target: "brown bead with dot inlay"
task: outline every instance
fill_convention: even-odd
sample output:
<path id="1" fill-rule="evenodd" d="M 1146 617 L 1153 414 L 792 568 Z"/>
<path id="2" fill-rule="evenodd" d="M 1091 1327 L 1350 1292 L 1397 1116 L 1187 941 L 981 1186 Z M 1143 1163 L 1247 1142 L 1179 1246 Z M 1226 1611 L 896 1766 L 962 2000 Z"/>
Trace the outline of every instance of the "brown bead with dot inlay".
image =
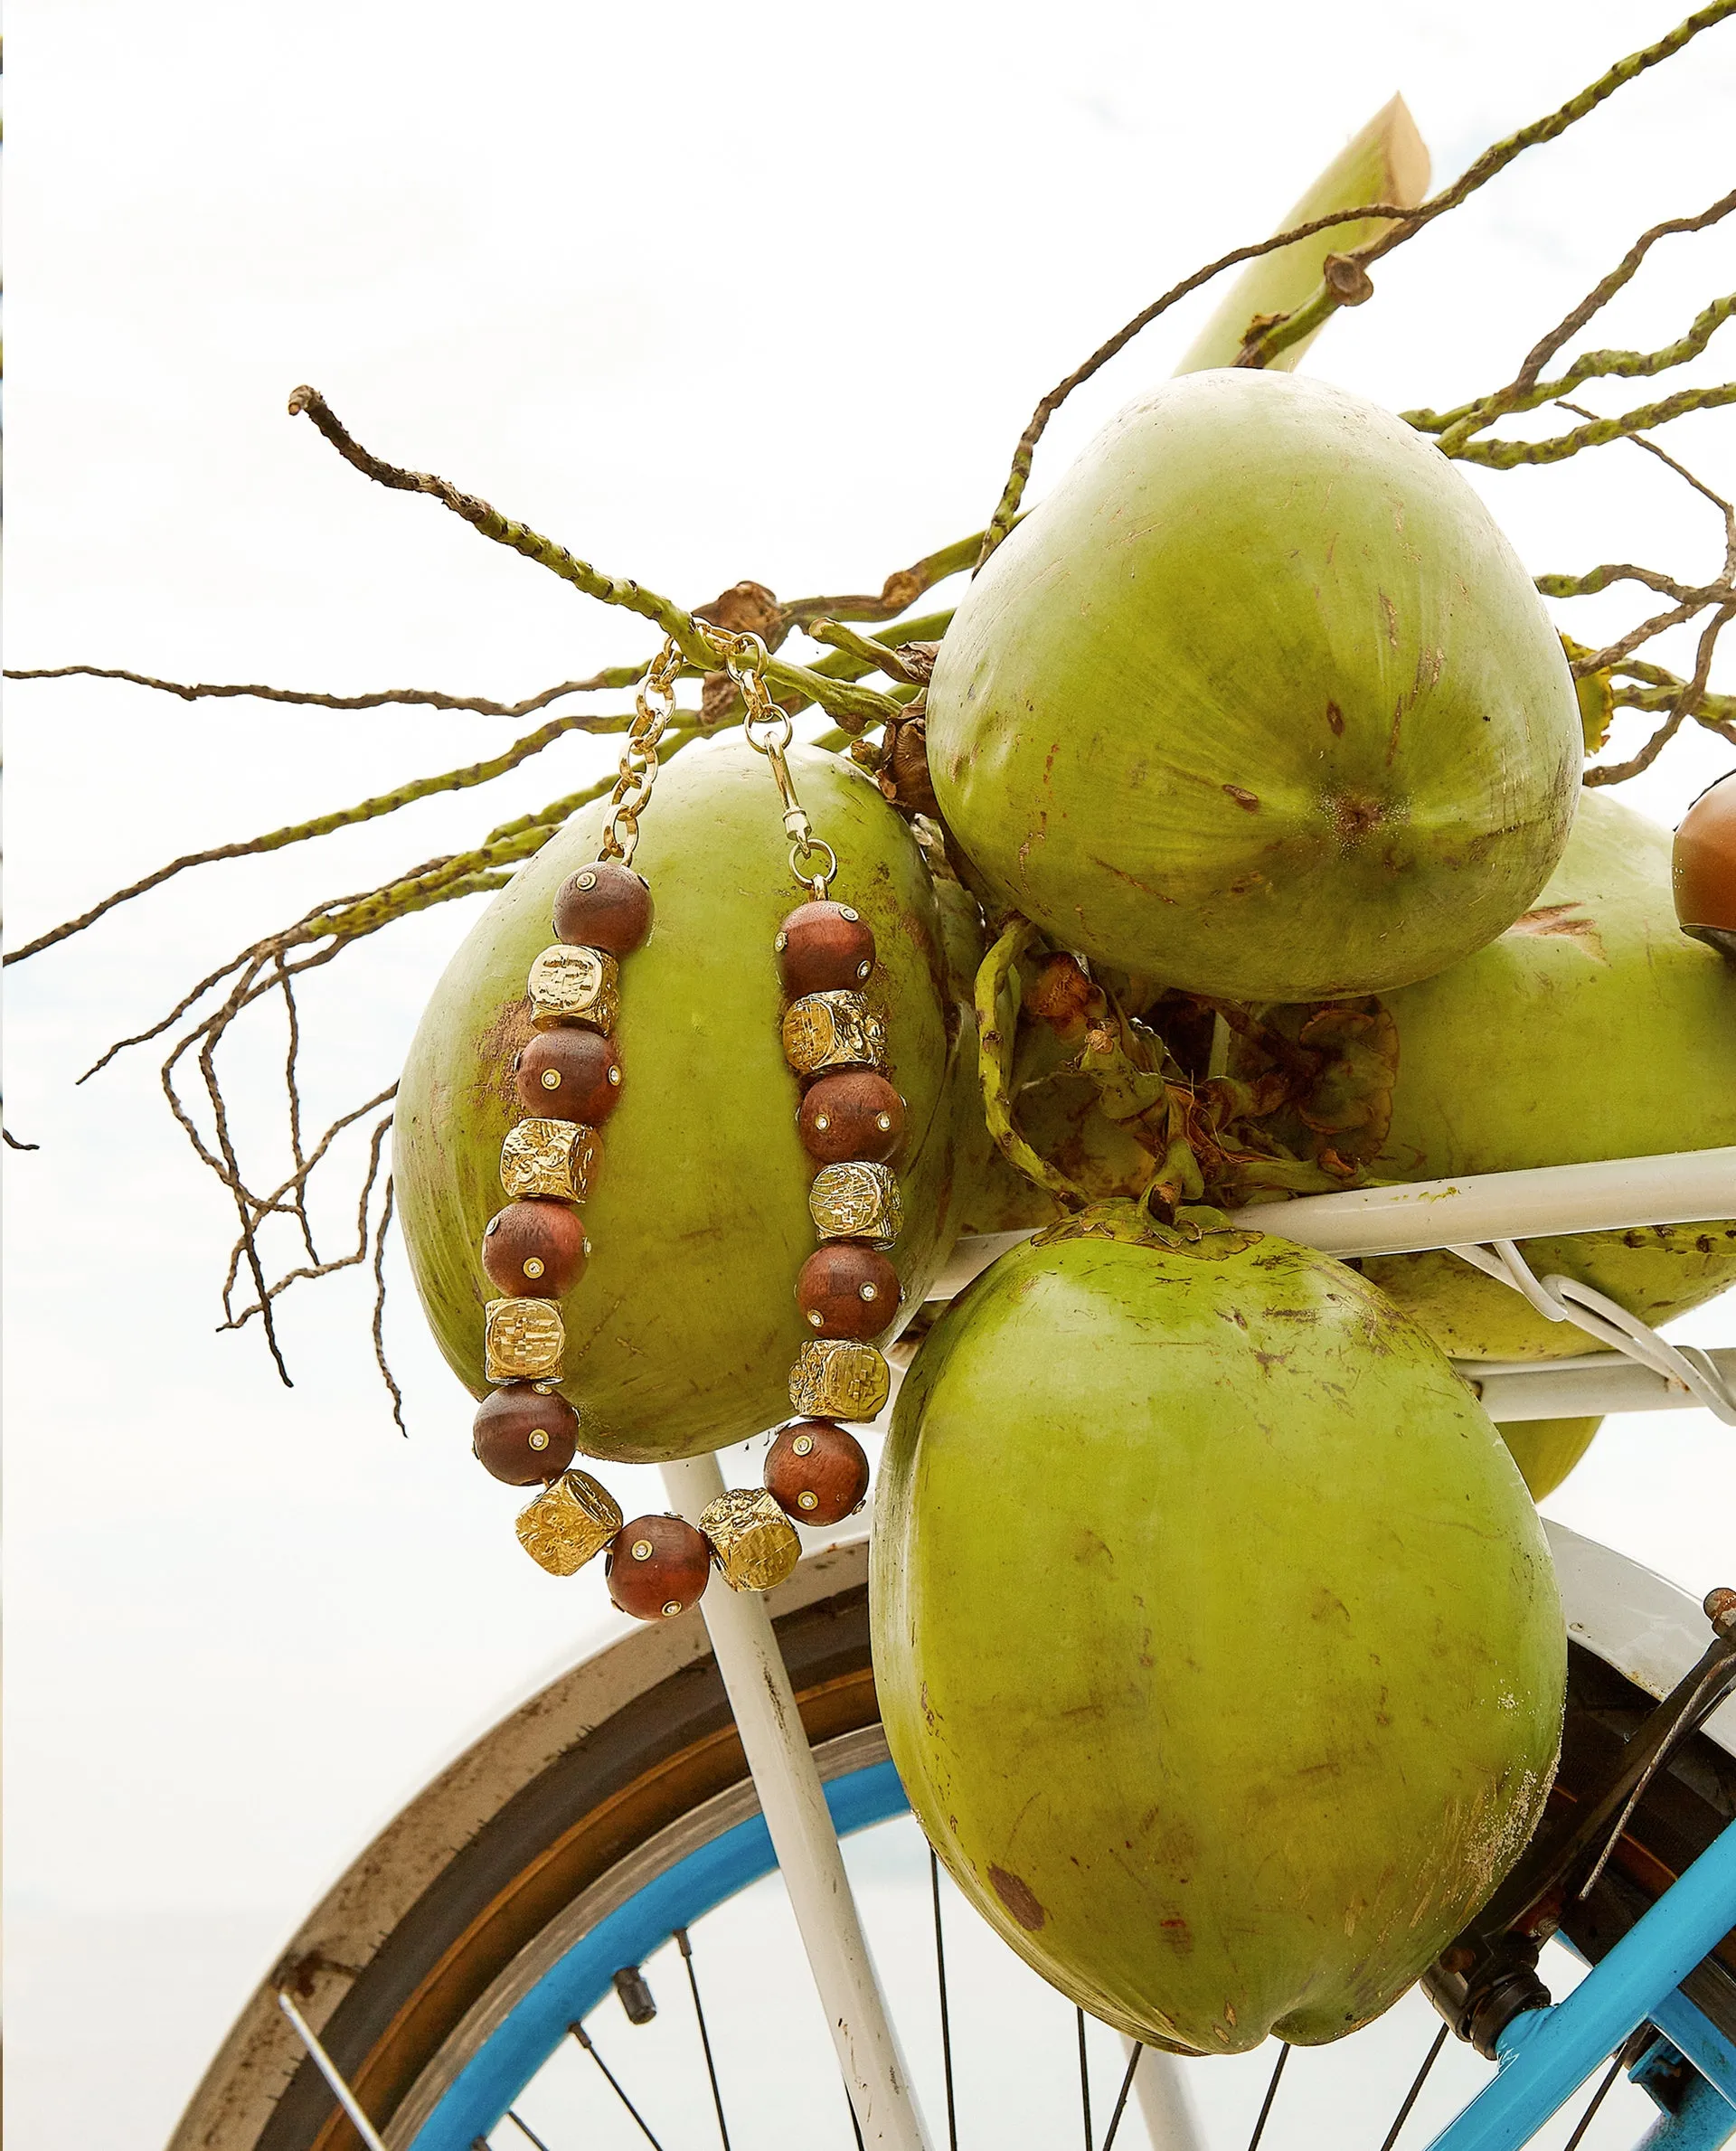
<path id="1" fill-rule="evenodd" d="M 898 1273 L 885 1254 L 858 1242 L 838 1241 L 824 1243 L 804 1262 L 797 1281 L 796 1297 L 809 1333 L 814 1336 L 869 1341 L 881 1335 L 895 1319 L 901 1298 Z"/>
<path id="2" fill-rule="evenodd" d="M 821 1165 L 857 1160 L 882 1163 L 891 1160 L 901 1142 L 906 1119 L 904 1100 L 886 1078 L 871 1071 L 853 1071 L 824 1076 L 811 1085 L 804 1098 L 798 1114 L 798 1134 L 807 1154 Z"/>
<path id="3" fill-rule="evenodd" d="M 473 1425 L 474 1453 L 492 1476 L 511 1485 L 529 1486 L 557 1478 L 573 1461 L 580 1423 L 572 1407 L 550 1384 L 524 1382 L 500 1388 L 482 1401 Z"/>
<path id="4" fill-rule="evenodd" d="M 667 1515 L 643 1515 L 621 1526 L 606 1554 L 606 1580 L 611 1599 L 619 1609 L 637 1618 L 650 1620 L 675 1617 L 702 1597 L 711 1573 L 711 1547 L 703 1533 L 682 1518 Z"/>
<path id="5" fill-rule="evenodd" d="M 604 860 L 580 869 L 561 883 L 553 901 L 553 928 L 558 939 L 570 945 L 599 948 L 620 958 L 643 945 L 652 924 L 652 899 L 647 884 L 620 861 Z"/>
<path id="6" fill-rule="evenodd" d="M 867 1491 L 871 1467 L 863 1447 L 846 1429 L 830 1421 L 802 1419 L 783 1429 L 768 1451 L 764 1477 L 767 1490 L 794 1522 L 829 1526 L 849 1515 L 860 1505 Z"/>
<path id="7" fill-rule="evenodd" d="M 559 1299 L 582 1276 L 590 1244 L 577 1210 L 553 1198 L 533 1198 L 514 1202 L 495 1214 L 485 1231 L 481 1250 L 483 1270 L 502 1295 Z"/>
<path id="8" fill-rule="evenodd" d="M 850 906 L 828 901 L 812 901 L 795 909 L 783 921 L 774 941 L 785 992 L 794 998 L 823 991 L 860 989 L 873 971 L 875 959 L 874 936 L 865 921 Z"/>
<path id="9" fill-rule="evenodd" d="M 533 1037 L 518 1056 L 515 1071 L 519 1099 L 528 1114 L 580 1122 L 594 1127 L 605 1122 L 619 1101 L 622 1076 L 620 1055 L 613 1040 L 593 1030 L 570 1027 L 543 1031 Z"/>

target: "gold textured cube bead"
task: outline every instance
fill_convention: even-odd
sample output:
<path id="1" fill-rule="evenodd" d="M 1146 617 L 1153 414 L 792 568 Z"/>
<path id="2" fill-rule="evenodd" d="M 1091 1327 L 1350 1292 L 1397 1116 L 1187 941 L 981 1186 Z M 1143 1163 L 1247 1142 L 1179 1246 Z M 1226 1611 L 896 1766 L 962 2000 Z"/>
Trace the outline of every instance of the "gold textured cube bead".
<path id="1" fill-rule="evenodd" d="M 485 1374 L 493 1382 L 559 1379 L 564 1351 L 564 1327 L 559 1304 L 552 1299 L 513 1297 L 488 1301 L 485 1312 Z"/>
<path id="2" fill-rule="evenodd" d="M 902 1226 L 901 1190 L 895 1175 L 884 1164 L 859 1161 L 829 1164 L 816 1175 L 810 1190 L 810 1212 L 822 1240 L 858 1240 L 882 1250 L 892 1247 Z"/>
<path id="3" fill-rule="evenodd" d="M 698 1526 L 712 1546 L 714 1560 L 729 1586 L 735 1590 L 771 1589 L 793 1572 L 800 1559 L 800 1541 L 775 1499 L 763 1489 L 732 1489 L 712 1501 L 700 1514 Z"/>
<path id="4" fill-rule="evenodd" d="M 500 1167 L 501 1184 L 507 1197 L 514 1201 L 534 1196 L 553 1196 L 577 1202 L 585 1199 L 600 1159 L 596 1130 L 574 1121 L 529 1116 L 509 1130 L 503 1143 Z"/>
<path id="5" fill-rule="evenodd" d="M 791 1003 L 783 1018 L 782 1039 L 787 1060 L 797 1073 L 804 1076 L 844 1067 L 884 1068 L 886 1058 L 885 1024 L 862 994 L 849 990 L 830 990 L 804 995 Z"/>
<path id="6" fill-rule="evenodd" d="M 618 963 L 612 954 L 588 947 L 556 944 L 542 951 L 531 967 L 528 984 L 533 1025 L 538 1030 L 580 1024 L 607 1034 L 612 1031 L 618 1013 Z"/>
<path id="7" fill-rule="evenodd" d="M 588 1474 L 575 1469 L 564 1473 L 536 1495 L 518 1515 L 515 1527 L 520 1542 L 542 1569 L 557 1576 L 571 1576 L 604 1550 L 623 1524 L 622 1512 L 606 1488 Z"/>
<path id="8" fill-rule="evenodd" d="M 841 1420 L 869 1420 L 882 1410 L 890 1394 L 890 1369 L 884 1354 L 872 1344 L 846 1339 L 811 1339 L 804 1344 L 790 1377 L 789 1392 L 793 1410 L 801 1417 Z"/>

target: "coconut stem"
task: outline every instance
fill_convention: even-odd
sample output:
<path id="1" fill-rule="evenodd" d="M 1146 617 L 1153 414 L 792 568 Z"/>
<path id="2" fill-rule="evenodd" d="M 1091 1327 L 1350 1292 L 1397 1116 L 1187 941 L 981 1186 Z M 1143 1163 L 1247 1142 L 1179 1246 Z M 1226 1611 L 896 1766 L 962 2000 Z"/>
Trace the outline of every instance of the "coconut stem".
<path id="1" fill-rule="evenodd" d="M 595 599 L 627 609 L 654 623 L 676 644 L 690 664 L 708 671 L 715 667 L 718 656 L 703 622 L 670 599 L 630 579 L 609 576 L 525 524 L 504 515 L 477 496 L 467 495 L 438 476 L 390 465 L 354 439 L 317 390 L 305 384 L 294 391 L 288 406 L 291 415 L 306 415 L 351 467 L 389 488 L 423 494 L 435 498 L 486 538 L 513 549 Z M 898 714 L 896 704 L 875 692 L 773 658 L 764 665 L 764 676 L 776 699 L 796 692 L 843 722 L 873 723 Z"/>
<path id="2" fill-rule="evenodd" d="M 1036 928 L 1015 913 L 1001 930 L 976 973 L 974 995 L 977 1027 L 979 1076 L 987 1127 L 1001 1152 L 1023 1175 L 1071 1208 L 1083 1208 L 1090 1198 L 1076 1184 L 1036 1152 L 1016 1128 L 1009 1084 L 1018 1002 L 1014 996 L 1013 1022 L 1003 1023 L 1002 1001 L 1013 972 L 1035 939 Z"/>
<path id="3" fill-rule="evenodd" d="M 1364 269 L 1466 200 L 1527 149 L 1553 140 L 1629 81 L 1678 52 L 1696 36 L 1736 13 L 1736 0 L 1713 0 L 1651 45 L 1627 55 L 1554 111 L 1490 146 L 1453 184 L 1340 260 Z M 1245 346 L 1238 364 L 1262 367 L 1292 344 L 1311 335 L 1350 297 L 1353 304 L 1359 293 L 1354 279 L 1342 274 L 1321 284 L 1311 299 L 1291 315 L 1262 326 Z"/>

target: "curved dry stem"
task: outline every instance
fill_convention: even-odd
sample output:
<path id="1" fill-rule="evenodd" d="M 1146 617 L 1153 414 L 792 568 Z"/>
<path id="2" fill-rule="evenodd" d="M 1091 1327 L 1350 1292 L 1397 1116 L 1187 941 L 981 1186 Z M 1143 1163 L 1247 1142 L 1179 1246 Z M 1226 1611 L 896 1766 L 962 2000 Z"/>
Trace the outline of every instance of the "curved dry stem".
<path id="1" fill-rule="evenodd" d="M 978 570 L 1010 531 L 1016 518 L 1037 446 L 1049 423 L 1071 394 L 1124 349 L 1141 331 L 1185 297 L 1224 271 L 1337 225 L 1376 219 L 1401 218 L 1408 212 L 1392 203 L 1375 203 L 1332 212 L 1258 242 L 1238 248 L 1180 280 L 1120 328 L 1041 400 L 1019 440 L 999 503 L 982 536 L 976 564 Z"/>
<path id="2" fill-rule="evenodd" d="M 1589 788 L 1622 782 L 1650 767 L 1687 718 L 1694 714 L 1704 698 L 1714 649 L 1721 631 L 1736 614 L 1736 599 L 1725 604 L 1707 625 L 1700 638 L 1694 673 L 1677 696 L 1665 722 L 1633 758 L 1624 763 L 1588 768 L 1581 781 Z"/>
<path id="3" fill-rule="evenodd" d="M 689 663 L 704 672 L 715 668 L 716 654 L 701 620 L 667 598 L 629 579 L 611 577 L 527 525 L 502 514 L 479 497 L 464 493 L 437 475 L 398 467 L 373 455 L 349 434 L 319 392 L 305 384 L 294 392 L 288 405 L 291 415 L 306 415 L 350 465 L 383 486 L 432 496 L 488 539 L 516 551 L 589 596 L 650 620 L 675 642 Z M 849 683 L 835 681 L 773 657 L 763 674 L 776 698 L 797 691 L 841 722 L 879 722 L 898 712 L 886 698 Z"/>
<path id="4" fill-rule="evenodd" d="M 644 675 L 645 665 L 610 667 L 586 679 L 564 681 L 513 703 L 478 696 L 464 696 L 434 690 L 399 688 L 347 695 L 249 684 L 188 684 L 156 677 L 127 669 L 75 664 L 53 667 L 5 670 L 5 679 L 33 682 L 79 676 L 122 682 L 170 694 L 184 701 L 248 698 L 286 704 L 319 707 L 345 712 L 388 706 L 424 706 L 441 711 L 468 712 L 513 719 L 531 714 L 570 694 L 633 687 Z M 618 729 L 613 722 L 599 729 Z"/>
<path id="5" fill-rule="evenodd" d="M 863 635 L 835 620 L 819 617 L 809 623 L 807 631 L 813 639 L 839 651 L 861 664 L 864 673 L 878 673 L 901 684 L 913 686 L 924 684 L 928 672 L 915 668 L 892 644 Z"/>
<path id="6" fill-rule="evenodd" d="M 874 622 L 891 620 L 936 584 L 973 567 L 977 558 L 985 533 L 977 532 L 958 540 L 888 577 L 878 598 L 862 595 L 816 596 L 790 601 L 780 608 L 788 629 L 807 627 L 812 620 L 823 618 L 837 620 Z"/>
<path id="7" fill-rule="evenodd" d="M 974 995 L 977 1027 L 979 1079 L 988 1130 L 1007 1160 L 1027 1178 L 1072 1208 L 1084 1207 L 1088 1200 L 1085 1193 L 1033 1149 L 1016 1127 L 1009 1087 L 1015 1024 L 1003 1024 L 1001 1002 L 1011 974 L 1028 949 L 1037 929 L 1031 922 L 1014 914 L 994 942 L 976 974 Z"/>
<path id="8" fill-rule="evenodd" d="M 395 1183 L 388 1174 L 374 1244 L 373 1272 L 375 1285 L 375 1297 L 372 1325 L 372 1335 L 377 1366 L 392 1401 L 392 1415 L 401 1435 L 408 1439 L 408 1429 L 404 1419 L 402 1392 L 392 1373 L 384 1347 L 383 1326 L 387 1290 L 384 1270 L 384 1248 L 395 1205 Z"/>
<path id="9" fill-rule="evenodd" d="M 1736 312 L 1736 294 L 1723 295 L 1704 307 L 1681 338 L 1656 351 L 1600 350 L 1584 354 L 1560 378 L 1512 392 L 1502 392 L 1444 415 L 1422 410 L 1400 414 L 1420 430 L 1439 435 L 1437 445 L 1449 457 L 1461 455 L 1463 444 L 1502 415 L 1530 410 L 1551 401 L 1563 401 L 1568 392 L 1589 380 L 1602 378 L 1646 378 L 1688 363 L 1703 353 L 1713 333 Z"/>
<path id="10" fill-rule="evenodd" d="M 1578 576 L 1547 572 L 1533 578 L 1533 585 L 1542 595 L 1564 599 L 1597 594 L 1618 582 L 1632 581 L 1685 604 L 1714 594 L 1718 586 L 1686 586 L 1662 572 L 1631 563 L 1604 563 Z"/>
<path id="11" fill-rule="evenodd" d="M 1736 401 L 1736 382 L 1684 390 L 1653 404 L 1640 406 L 1617 417 L 1598 419 L 1566 434 L 1532 442 L 1489 442 L 1471 440 L 1448 452 L 1457 459 L 1504 470 L 1524 465 L 1544 466 L 1562 461 L 1584 449 L 1609 445 L 1696 411 L 1723 407 Z"/>
<path id="12" fill-rule="evenodd" d="M 502 755 L 409 783 L 351 807 L 283 827 L 250 840 L 217 846 L 182 856 L 111 894 L 79 916 L 51 929 L 3 958 L 5 964 L 19 962 L 84 930 L 113 909 L 146 893 L 193 867 L 267 854 L 390 815 L 420 799 L 481 786 L 515 769 L 568 732 L 578 730 L 594 732 L 625 731 L 631 722 L 630 713 L 599 720 L 573 715 L 554 720 L 522 739 Z M 683 712 L 692 723 L 697 723 L 696 712 Z"/>
<path id="13" fill-rule="evenodd" d="M 1696 11 L 1660 40 L 1623 58 L 1555 110 L 1490 146 L 1455 182 L 1342 259 L 1365 275 L 1368 267 L 1462 203 L 1526 150 L 1554 139 L 1636 78 L 1675 55 L 1694 39 L 1736 13 L 1736 0 L 1713 0 L 1713 4 Z M 1353 275 L 1344 274 L 1333 282 L 1324 282 L 1304 307 L 1250 337 L 1238 363 L 1260 367 L 1318 327 L 1343 305 L 1369 296 Z"/>

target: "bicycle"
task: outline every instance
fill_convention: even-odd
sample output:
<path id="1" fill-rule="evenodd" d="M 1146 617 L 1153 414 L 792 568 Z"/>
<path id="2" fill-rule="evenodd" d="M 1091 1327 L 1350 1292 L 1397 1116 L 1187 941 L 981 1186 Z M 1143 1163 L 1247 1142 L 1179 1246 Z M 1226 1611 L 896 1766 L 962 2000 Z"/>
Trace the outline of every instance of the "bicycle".
<path id="1" fill-rule="evenodd" d="M 777 1869 L 777 1834 L 821 1987 L 867 1995 L 845 2034 L 870 2038 L 881 1995 L 853 1923 L 816 1904 L 791 1844 L 805 1780 L 826 1788 L 822 1831 L 867 1847 L 912 1826 L 881 1732 L 868 1644 L 865 1531 L 811 1554 L 769 1605 L 707 1596 L 717 1647 L 694 1613 L 615 1643 L 519 1706 L 421 1793 L 337 1883 L 250 2004 L 182 2122 L 169 2151 L 354 2151 L 369 2127 L 391 2151 L 445 2151 L 546 2139 L 524 2112 L 559 2070 L 583 2081 L 626 2140 L 662 2145 L 671 2106 L 728 2146 L 764 2069 L 711 2036 L 734 2015 L 713 1949 Z M 1694 2151 L 1736 2136 L 1736 1594 L 1712 1594 L 1711 1632 L 1685 1595 L 1618 1555 L 1550 1526 L 1571 1630 L 1566 1741 L 1550 1809 L 1515 1876 L 1423 1982 L 1442 2023 L 1375 2151 L 1417 2150 L 1447 2079 L 1457 2113 L 1430 2151 L 1489 2151 L 1529 2142 L 1603 2061 L 1606 2070 L 1568 2141 L 1580 2145 L 1626 2074 L 1661 2111 L 1646 2144 Z M 1332 1240 L 1447 1245 L 1573 1224 L 1579 1230 L 1725 1201 L 1736 1154 L 1698 1157 L 1583 1167 L 1288 1204 L 1285 1223 Z M 1135 2050 L 1105 2071 L 1108 2033 L 1076 2022 L 1080 2113 L 1087 2151 L 1111 2151 L 1136 2114 L 1161 2151 L 1211 2151 L 1250 2140 L 1223 2087 L 1249 2105 L 1247 2069 Z M 906 2037 L 921 2041 L 930 2112 L 956 2148 L 968 2036 L 947 1977 L 948 1951 L 987 1980 L 975 1930 L 927 1854 L 932 1936 L 886 1953 Z M 811 2006 L 801 2055 L 793 1998 L 781 2014 L 780 2114 L 755 2095 L 755 2142 L 780 2118 L 805 2142 L 870 2137 L 831 2065 Z M 647 1968 L 687 1989 L 685 2090 L 666 2061 L 647 2089 L 643 2049 L 626 2065 L 617 2033 L 588 2021 L 615 1994 L 636 2039 L 662 2022 Z M 1253 2120 L 1252 2146 L 1293 2123 L 1283 2104 L 1286 2066 L 1337 2068 L 1426 2006 L 1419 1995 L 1354 2039 L 1323 2050 L 1278 2049 Z M 1502 1373 L 1503 1392 L 1573 1380 L 1631 1408 L 1642 1372 L 1656 1402 L 1671 1376 L 1640 1339 L 1629 1362 Z M 1541 1985 L 1529 1933 L 1553 1934 L 1552 1982 L 1573 1953 L 1592 1967 L 1559 2005 Z M 760 1677 L 788 1680 L 783 1768 L 775 1751 L 777 1709 L 748 1695 Z M 668 1468 L 678 1501 L 701 1500 L 717 1467 L 711 1458 Z M 1323 2142 L 1362 2143 L 1345 2092 L 1332 2095 Z M 1689 1367 L 1721 1394 L 1729 1354 L 1698 1354 Z M 756 1620 L 787 1673 L 753 1655 Z"/>

